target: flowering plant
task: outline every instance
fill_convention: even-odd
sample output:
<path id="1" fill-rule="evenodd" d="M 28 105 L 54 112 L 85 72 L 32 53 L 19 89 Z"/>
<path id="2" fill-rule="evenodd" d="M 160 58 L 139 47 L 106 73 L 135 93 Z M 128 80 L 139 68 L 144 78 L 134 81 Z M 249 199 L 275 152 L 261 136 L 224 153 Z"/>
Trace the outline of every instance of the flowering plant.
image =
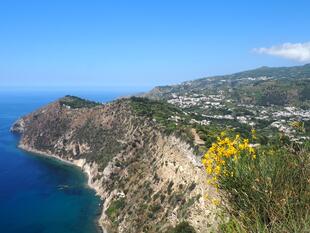
<path id="1" fill-rule="evenodd" d="M 216 185 L 217 181 L 220 176 L 233 176 L 236 171 L 235 166 L 239 161 L 240 159 L 245 160 L 256 160 L 256 151 L 253 146 L 249 143 L 249 139 L 242 139 L 238 133 L 234 138 L 230 137 L 224 132 L 222 132 L 215 142 L 212 145 L 203 157 L 202 162 L 205 167 L 207 173 L 211 176 L 209 182 Z M 252 130 L 252 138 L 255 138 L 255 132 L 256 131 Z"/>

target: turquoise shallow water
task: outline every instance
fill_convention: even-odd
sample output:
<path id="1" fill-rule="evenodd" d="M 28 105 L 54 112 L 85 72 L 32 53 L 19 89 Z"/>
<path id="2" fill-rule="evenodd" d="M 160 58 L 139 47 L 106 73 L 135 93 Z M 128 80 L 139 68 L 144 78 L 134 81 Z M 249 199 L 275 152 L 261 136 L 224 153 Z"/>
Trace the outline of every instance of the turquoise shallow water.
<path id="1" fill-rule="evenodd" d="M 95 196 L 95 192 L 86 185 L 87 177 L 77 168 L 53 159 L 30 154 L 17 148 L 19 136 L 10 133 L 9 129 L 13 122 L 21 116 L 30 112 L 47 103 L 64 95 L 65 93 L 59 92 L 55 93 L 51 92 L 46 93 L 17 92 L 1 92 L 0 95 L 0 233 L 95 233 L 99 232 L 96 224 L 96 220 L 100 214 L 100 202 L 99 198 Z M 117 93 L 92 93 L 88 94 L 82 93 L 72 93 L 74 94 L 100 101 L 107 101 L 121 95 L 128 93 Z"/>

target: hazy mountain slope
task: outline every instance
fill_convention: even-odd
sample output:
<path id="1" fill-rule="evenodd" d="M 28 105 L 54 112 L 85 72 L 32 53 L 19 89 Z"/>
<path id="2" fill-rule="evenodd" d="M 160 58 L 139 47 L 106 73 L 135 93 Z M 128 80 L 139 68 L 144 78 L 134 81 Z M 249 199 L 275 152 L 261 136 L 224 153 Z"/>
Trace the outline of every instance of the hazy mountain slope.
<path id="1" fill-rule="evenodd" d="M 151 99 L 166 101 L 182 109 L 186 116 L 178 116 L 178 119 L 173 118 L 175 123 L 179 126 L 183 124 L 192 126 L 205 141 L 205 146 L 201 142 L 199 151 L 203 151 L 210 146 L 210 137 L 220 131 L 229 129 L 239 133 L 245 137 L 250 137 L 249 133 L 253 128 L 256 129 L 259 135 L 259 143 L 265 144 L 273 138 L 283 134 L 288 137 L 293 141 L 304 141 L 310 139 L 310 64 L 302 66 L 273 68 L 267 67 L 263 67 L 230 75 L 211 77 L 185 82 L 177 85 L 158 87 L 143 95 Z"/>
<path id="2" fill-rule="evenodd" d="M 309 93 L 310 87 L 310 64 L 302 66 L 273 68 L 269 67 L 263 67 L 256 69 L 237 73 L 229 75 L 217 76 L 209 77 L 186 82 L 182 83 L 178 85 L 157 87 L 144 96 L 155 99 L 170 99 L 173 94 L 182 95 L 187 93 L 206 94 L 214 94 L 221 91 L 227 96 L 243 103 L 266 105 L 274 104 L 283 106 L 284 105 L 297 104 L 306 103 L 308 107 L 310 99 Z"/>

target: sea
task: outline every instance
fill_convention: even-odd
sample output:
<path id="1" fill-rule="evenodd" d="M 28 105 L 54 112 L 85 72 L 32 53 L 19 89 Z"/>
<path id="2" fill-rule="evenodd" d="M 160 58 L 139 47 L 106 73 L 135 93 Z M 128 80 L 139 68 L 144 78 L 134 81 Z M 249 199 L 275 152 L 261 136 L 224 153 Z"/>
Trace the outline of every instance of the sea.
<path id="1" fill-rule="evenodd" d="M 130 91 L 74 90 L 69 91 L 63 90 L 54 91 L 50 90 L 39 91 L 27 90 L 0 90 L 0 233 L 100 233 L 97 221 L 101 213 L 101 203 L 99 198 L 92 189 L 87 186 L 87 176 L 78 168 L 55 159 L 36 155 L 23 151 L 17 147 L 20 135 L 10 133 L 10 127 L 18 118 L 35 110 L 42 106 L 68 94 L 77 96 L 101 102 L 105 102 L 113 100 L 118 97 L 133 94 L 136 90 Z"/>

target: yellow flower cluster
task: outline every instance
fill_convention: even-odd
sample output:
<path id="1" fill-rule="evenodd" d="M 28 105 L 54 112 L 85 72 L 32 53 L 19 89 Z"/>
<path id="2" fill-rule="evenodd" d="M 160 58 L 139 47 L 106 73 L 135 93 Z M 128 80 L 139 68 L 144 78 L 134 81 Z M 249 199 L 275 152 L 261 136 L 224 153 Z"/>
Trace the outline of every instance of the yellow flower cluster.
<path id="1" fill-rule="evenodd" d="M 202 159 L 202 162 L 205 167 L 207 173 L 212 177 L 208 182 L 215 184 L 217 179 L 220 175 L 229 176 L 233 176 L 233 173 L 227 169 L 227 164 L 237 163 L 241 156 L 249 156 L 252 160 L 256 158 L 256 152 L 254 148 L 249 144 L 249 139 L 242 139 L 239 134 L 232 138 L 228 136 L 223 131 L 220 136 L 216 138 L 218 139 L 212 145 Z"/>

